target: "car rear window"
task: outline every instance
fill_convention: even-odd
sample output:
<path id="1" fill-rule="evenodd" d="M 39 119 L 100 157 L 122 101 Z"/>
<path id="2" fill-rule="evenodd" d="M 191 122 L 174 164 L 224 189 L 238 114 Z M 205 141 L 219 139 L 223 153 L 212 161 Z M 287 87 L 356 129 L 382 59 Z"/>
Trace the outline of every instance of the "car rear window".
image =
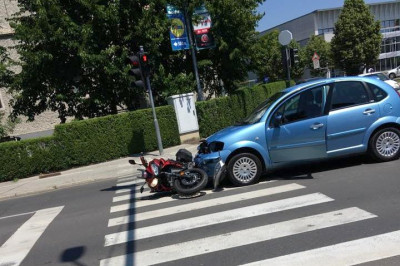
<path id="1" fill-rule="evenodd" d="M 374 97 L 374 99 L 377 103 L 385 98 L 386 98 L 387 94 L 384 90 L 373 84 L 369 83 L 368 82 L 368 87 L 369 87 Z"/>

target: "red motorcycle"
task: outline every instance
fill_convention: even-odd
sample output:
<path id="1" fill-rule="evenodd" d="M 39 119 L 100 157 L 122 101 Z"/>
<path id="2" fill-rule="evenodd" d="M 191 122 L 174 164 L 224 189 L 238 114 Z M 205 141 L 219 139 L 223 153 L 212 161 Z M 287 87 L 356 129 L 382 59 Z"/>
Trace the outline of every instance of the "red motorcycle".
<path id="1" fill-rule="evenodd" d="M 203 170 L 198 168 L 194 168 L 194 165 L 190 158 L 191 156 L 190 152 L 181 149 L 177 154 L 177 160 L 154 159 L 149 162 L 147 162 L 143 156 L 140 156 L 141 163 L 146 168 L 142 173 L 142 177 L 146 183 L 140 188 L 141 194 L 144 189 L 144 185 L 148 185 L 152 192 L 163 192 L 176 191 L 179 195 L 186 196 L 190 196 L 199 192 L 206 187 L 208 180 L 207 173 Z M 136 164 L 135 160 L 129 160 L 129 164 Z"/>

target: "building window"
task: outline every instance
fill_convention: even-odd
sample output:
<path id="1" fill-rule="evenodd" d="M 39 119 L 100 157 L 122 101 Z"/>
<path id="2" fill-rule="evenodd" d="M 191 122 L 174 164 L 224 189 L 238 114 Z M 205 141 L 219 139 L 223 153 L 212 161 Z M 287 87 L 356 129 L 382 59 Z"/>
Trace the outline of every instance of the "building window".
<path id="1" fill-rule="evenodd" d="M 318 29 L 318 35 L 321 35 L 325 33 L 333 33 L 334 29 L 335 28 L 326 28 L 322 29 Z"/>

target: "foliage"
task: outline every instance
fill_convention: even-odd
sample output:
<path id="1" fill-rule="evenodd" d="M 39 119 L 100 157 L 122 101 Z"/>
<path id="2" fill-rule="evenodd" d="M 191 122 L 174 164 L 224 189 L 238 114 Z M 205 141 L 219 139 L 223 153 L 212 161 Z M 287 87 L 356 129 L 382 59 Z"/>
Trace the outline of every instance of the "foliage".
<path id="1" fill-rule="evenodd" d="M 150 0 L 146 1 L 134 0 L 98 1 L 87 0 L 73 1 L 63 1 L 55 0 L 41 1 L 19 0 L 20 11 L 11 20 L 11 24 L 15 31 L 15 38 L 19 41 L 16 48 L 20 55 L 22 72 L 16 75 L 11 87 L 12 91 L 15 95 L 13 116 L 24 115 L 30 120 L 34 120 L 35 116 L 47 110 L 58 112 L 61 122 L 65 122 L 68 115 L 79 119 L 115 114 L 122 108 L 133 110 L 139 108 L 141 100 L 146 97 L 143 89 L 130 87 L 134 78 L 128 75 L 129 66 L 126 61 L 126 57 L 139 49 L 139 45 L 144 45 L 153 69 L 152 85 L 158 95 L 158 103 L 164 103 L 167 96 L 183 91 L 193 91 L 195 86 L 190 55 L 188 51 L 173 52 L 170 46 L 169 33 L 170 23 L 166 15 L 166 0 Z M 217 44 L 215 49 L 201 51 L 198 55 L 200 60 L 209 60 L 212 64 L 202 69 L 202 75 L 205 85 L 211 84 L 213 90 L 221 90 L 222 84 L 231 92 L 235 89 L 236 82 L 244 79 L 247 75 L 250 49 L 256 38 L 255 26 L 261 17 L 254 12 L 261 0 L 231 0 L 227 1 L 204 1 L 212 16 L 214 24 L 213 31 Z M 200 6 L 201 1 L 171 0 L 169 3 L 188 10 L 189 15 L 196 6 Z M 215 83 L 215 73 L 219 76 Z"/>
<path id="2" fill-rule="evenodd" d="M 10 84 L 12 76 L 12 72 L 9 70 L 10 60 L 9 56 L 5 47 L 0 46 L 0 87 L 6 87 Z"/>
<path id="3" fill-rule="evenodd" d="M 0 46 L 0 87 L 7 87 L 11 82 L 12 77 L 12 73 L 9 69 L 10 61 L 6 48 Z M 13 130 L 17 121 L 12 121 L 9 119 L 4 117 L 5 113 L 1 111 L 0 112 L 0 138 L 2 138 L 8 136 Z"/>
<path id="4" fill-rule="evenodd" d="M 21 122 L 20 121 L 19 119 L 13 120 L 10 119 L 5 117 L 5 113 L 1 111 L 0 112 L 0 138 L 2 138 L 10 135 L 13 131 L 17 123 Z"/>
<path id="5" fill-rule="evenodd" d="M 165 69 L 163 65 L 160 65 L 158 71 L 159 72 L 154 73 L 153 80 L 156 80 L 152 84 L 153 94 L 156 95 L 157 103 L 159 105 L 163 105 L 167 104 L 167 98 L 172 95 L 182 94 L 192 92 L 195 86 L 195 82 L 192 73 L 187 74 L 183 73 L 180 73 L 174 76 L 170 73 L 167 74 Z"/>
<path id="6" fill-rule="evenodd" d="M 197 112 L 201 137 L 206 137 L 228 126 L 230 126 L 246 117 L 252 110 L 262 102 L 274 94 L 286 88 L 285 82 L 281 81 L 267 84 L 260 84 L 250 88 L 242 88 L 238 90 L 231 96 L 214 99 L 204 102 L 197 102 L 196 105 Z"/>
<path id="7" fill-rule="evenodd" d="M 16 79 L 10 88 L 18 95 L 13 103 L 14 107 L 14 115 L 27 115 L 31 121 L 38 114 L 48 109 L 58 112 L 60 118 L 63 123 L 68 115 L 81 119 L 85 117 L 94 117 L 117 113 L 118 109 L 127 107 L 131 111 L 139 106 L 140 98 L 145 98 L 145 90 L 131 87 L 132 77 L 127 73 L 130 67 L 126 61 L 126 57 L 139 49 L 139 45 L 144 45 L 153 66 L 164 65 L 166 75 L 173 78 L 182 72 L 182 53 L 172 55 L 169 44 L 168 23 L 165 13 L 165 0 L 154 0 L 149 2 L 120 0 L 116 1 L 93 1 L 89 0 L 75 1 L 36 1 L 22 0 L 18 2 L 22 11 L 14 16 L 11 24 L 15 30 L 15 38 L 21 41 L 16 47 L 21 57 L 22 72 L 16 75 Z M 187 76 L 190 81 L 193 77 Z M 183 76 L 176 78 L 182 80 Z"/>
<path id="8" fill-rule="evenodd" d="M 279 31 L 276 30 L 269 32 L 260 37 L 256 44 L 252 47 L 253 51 L 252 64 L 259 79 L 261 80 L 265 77 L 269 77 L 269 81 L 274 81 L 287 79 L 287 74 L 286 70 L 283 66 L 282 53 L 282 49 L 286 49 L 279 43 L 278 37 L 279 35 Z M 305 63 L 299 55 L 299 63 L 298 63 L 291 67 L 291 79 L 299 79 L 303 75 Z M 287 48 L 297 48 L 299 51 L 300 56 L 301 50 L 300 45 L 293 39 Z"/>
<path id="9" fill-rule="evenodd" d="M 297 80 L 301 78 L 302 77 L 304 72 L 305 62 L 301 56 L 302 50 L 304 49 L 300 48 L 300 44 L 293 39 L 288 46 L 289 50 L 290 48 L 294 48 L 298 49 L 298 60 L 299 62 L 293 65 L 292 64 L 290 69 L 291 75 L 291 79 Z"/>
<path id="10" fill-rule="evenodd" d="M 256 42 L 259 34 L 254 30 L 258 22 L 263 16 L 255 12 L 256 9 L 264 0 L 226 0 L 222 1 L 206 0 L 205 4 L 213 20 L 212 32 L 214 36 L 217 45 L 216 49 L 206 50 L 207 58 L 213 62 L 213 66 L 218 74 L 218 76 L 223 82 L 226 92 L 233 92 L 237 87 L 237 82 L 242 81 L 246 78 L 249 70 L 249 62 L 251 59 L 251 48 Z"/>
<path id="11" fill-rule="evenodd" d="M 282 47 L 278 39 L 279 31 L 275 30 L 262 35 L 256 43 L 253 48 L 253 54 L 252 63 L 254 67 L 256 73 L 259 79 L 263 79 L 265 76 L 269 77 L 270 81 L 275 81 L 281 79 L 285 79 L 286 77 L 282 63 Z"/>
<path id="12" fill-rule="evenodd" d="M 375 64 L 378 58 L 380 51 L 380 46 L 382 37 L 380 33 L 380 22 L 375 20 L 368 7 L 363 0 L 345 0 L 343 8 L 335 25 L 334 32 L 334 36 L 331 42 L 333 58 L 336 66 L 346 71 L 346 75 L 355 75 L 361 73 L 364 66 L 371 66 Z"/>
<path id="13" fill-rule="evenodd" d="M 145 109 L 137 111 L 74 122 L 56 126 L 55 132 L 52 137 L 24 140 L 17 142 L 0 143 L 0 182 L 21 178 L 36 174 L 65 169 L 75 166 L 101 162 L 144 151 L 149 151 L 158 149 L 151 109 Z M 172 106 L 165 106 L 156 108 L 164 148 L 175 145 L 180 143 L 175 113 Z"/>
<path id="14" fill-rule="evenodd" d="M 302 49 L 301 54 L 302 59 L 305 64 L 310 70 L 312 76 L 316 77 L 320 76 L 324 76 L 327 70 L 319 69 L 314 69 L 313 64 L 312 58 L 315 52 L 319 55 L 320 59 L 320 66 L 323 67 L 330 66 L 328 67 L 333 67 L 333 63 L 331 49 L 330 44 L 324 40 L 322 36 L 312 35 L 309 40 L 306 46 Z"/>

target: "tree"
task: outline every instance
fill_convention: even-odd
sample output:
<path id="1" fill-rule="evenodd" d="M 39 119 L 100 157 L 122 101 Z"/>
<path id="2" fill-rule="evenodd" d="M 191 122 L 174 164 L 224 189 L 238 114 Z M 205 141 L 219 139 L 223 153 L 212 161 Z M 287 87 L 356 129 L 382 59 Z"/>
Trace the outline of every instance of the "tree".
<path id="1" fill-rule="evenodd" d="M 381 42 L 380 25 L 379 21 L 375 21 L 368 7 L 363 0 L 345 0 L 343 8 L 335 25 L 334 32 L 334 36 L 331 43 L 333 58 L 336 66 L 344 70 L 349 75 L 355 75 L 360 73 L 360 68 L 365 65 L 367 66 L 371 66 L 375 64 L 379 56 Z"/>
<path id="2" fill-rule="evenodd" d="M 193 81 L 191 58 L 187 51 L 172 52 L 169 36 L 170 22 L 167 18 L 165 9 L 167 0 L 127 0 L 105 1 L 82 0 L 64 1 L 55 0 L 41 1 L 19 0 L 20 12 L 14 15 L 10 23 L 15 31 L 15 37 L 18 41 L 16 48 L 20 56 L 21 73 L 15 75 L 10 90 L 16 97 L 12 103 L 14 108 L 13 116 L 24 115 L 30 120 L 34 120 L 35 116 L 47 110 L 58 112 L 61 122 L 65 122 L 68 116 L 73 116 L 79 119 L 117 113 L 122 108 L 133 110 L 139 107 L 146 93 L 144 89 L 131 87 L 132 77 L 128 75 L 129 66 L 126 62 L 126 57 L 139 49 L 142 44 L 149 53 L 149 59 L 152 66 L 152 86 L 157 95 L 158 102 L 162 104 L 170 93 L 193 91 L 195 87 Z M 199 51 L 199 60 L 209 60 L 212 64 L 202 69 L 204 77 L 214 79 L 216 72 L 218 81 L 231 91 L 235 89 L 236 82 L 245 79 L 249 65 L 249 47 L 253 46 L 256 35 L 255 27 L 261 15 L 255 15 L 255 9 L 262 0 L 231 0 L 227 1 L 204 1 L 214 21 L 213 32 L 217 45 L 216 49 Z M 172 0 L 168 3 L 187 9 L 191 15 L 194 7 L 199 6 L 202 1 Z"/>
<path id="3" fill-rule="evenodd" d="M 9 69 L 10 59 L 7 52 L 6 48 L 0 46 L 0 87 L 6 87 L 10 84 L 12 77 L 12 73 Z M 1 111 L 0 112 L 0 138 L 2 138 L 6 136 L 12 132 L 14 128 L 16 121 L 14 122 L 9 119 L 5 117 L 5 113 Z"/>
<path id="4" fill-rule="evenodd" d="M 131 87 L 132 77 L 127 73 L 130 67 L 126 62 L 126 57 L 139 50 L 139 45 L 144 45 L 149 54 L 151 64 L 157 72 L 159 65 L 164 65 L 166 75 L 176 76 L 185 71 L 183 53 L 172 54 L 169 42 L 168 23 L 165 12 L 166 1 L 154 0 L 149 2 L 124 0 L 114 1 L 60 1 L 56 0 L 40 1 L 20 0 L 19 5 L 21 11 L 14 16 L 11 24 L 15 31 L 15 38 L 20 41 L 16 48 L 20 55 L 22 72 L 15 76 L 15 80 L 11 85 L 11 91 L 17 96 L 13 102 L 14 116 L 25 115 L 31 120 L 37 115 L 48 109 L 58 112 L 61 122 L 65 122 L 67 116 L 74 116 L 79 119 L 117 113 L 120 108 L 136 109 L 139 105 L 140 98 L 144 98 L 145 89 Z M 155 89 L 162 89 L 164 84 L 155 78 L 154 83 Z M 177 78 L 182 81 L 182 75 Z"/>
<path id="5" fill-rule="evenodd" d="M 299 62 L 293 65 L 292 64 L 290 68 L 291 74 L 291 79 L 296 80 L 300 79 L 303 76 L 304 72 L 305 63 L 303 59 L 302 59 L 300 55 L 302 52 L 302 48 L 300 48 L 300 44 L 293 39 L 292 40 L 288 46 L 289 49 L 294 48 L 298 49 L 298 51 L 299 59 L 298 57 Z"/>
<path id="6" fill-rule="evenodd" d="M 302 49 L 301 56 L 303 61 L 310 70 L 312 76 L 316 77 L 325 75 L 326 71 L 325 69 L 314 69 L 312 59 L 314 52 L 318 54 L 320 58 L 320 67 L 333 67 L 332 53 L 331 52 L 330 44 L 324 40 L 322 36 L 312 35 L 309 40 L 306 46 Z"/>
<path id="7" fill-rule="evenodd" d="M 270 81 L 275 81 L 279 79 L 285 79 L 286 75 L 283 68 L 282 61 L 282 53 L 281 51 L 282 47 L 278 40 L 279 32 L 275 30 L 262 35 L 256 43 L 253 48 L 253 54 L 252 63 L 256 73 L 259 79 L 263 79 L 265 76 L 269 77 Z"/>
<path id="8" fill-rule="evenodd" d="M 206 57 L 212 61 L 213 65 L 227 92 L 230 92 L 237 88 L 237 83 L 247 78 L 248 71 L 251 70 L 250 61 L 252 57 L 252 51 L 251 47 L 257 42 L 258 34 L 255 29 L 259 20 L 264 16 L 256 13 L 255 10 L 265 0 L 227 0 L 221 1 L 209 0 L 205 0 L 206 7 L 210 13 L 213 20 L 212 32 L 218 47 L 205 51 L 207 55 Z"/>

